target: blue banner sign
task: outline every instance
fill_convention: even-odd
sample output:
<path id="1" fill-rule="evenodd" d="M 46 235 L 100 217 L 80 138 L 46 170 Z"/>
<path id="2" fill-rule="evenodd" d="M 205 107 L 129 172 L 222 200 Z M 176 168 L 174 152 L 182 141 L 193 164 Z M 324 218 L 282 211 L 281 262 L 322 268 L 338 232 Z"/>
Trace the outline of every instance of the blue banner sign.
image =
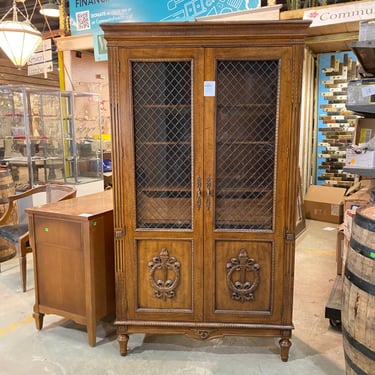
<path id="1" fill-rule="evenodd" d="M 103 33 L 100 27 L 100 23 L 144 22 L 193 21 L 198 17 L 209 16 L 256 8 L 258 5 L 258 0 L 161 0 L 157 1 L 153 0 L 72 0 L 69 5 L 70 9 L 70 25 L 72 35 L 85 34 L 89 33 L 93 34 L 96 60 L 106 60 L 106 48 Z"/>

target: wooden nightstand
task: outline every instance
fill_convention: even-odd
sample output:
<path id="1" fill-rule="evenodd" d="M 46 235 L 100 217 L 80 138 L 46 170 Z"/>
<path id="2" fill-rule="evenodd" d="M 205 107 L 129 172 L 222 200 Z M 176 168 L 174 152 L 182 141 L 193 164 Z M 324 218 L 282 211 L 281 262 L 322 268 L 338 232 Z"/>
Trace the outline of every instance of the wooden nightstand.
<path id="1" fill-rule="evenodd" d="M 34 259 L 35 299 L 34 316 L 37 329 L 42 329 L 44 314 L 56 314 L 87 326 L 89 344 L 94 347 L 96 343 L 96 321 L 115 311 L 113 216 L 112 191 L 106 191 L 42 206 L 28 209 L 30 238 Z"/>

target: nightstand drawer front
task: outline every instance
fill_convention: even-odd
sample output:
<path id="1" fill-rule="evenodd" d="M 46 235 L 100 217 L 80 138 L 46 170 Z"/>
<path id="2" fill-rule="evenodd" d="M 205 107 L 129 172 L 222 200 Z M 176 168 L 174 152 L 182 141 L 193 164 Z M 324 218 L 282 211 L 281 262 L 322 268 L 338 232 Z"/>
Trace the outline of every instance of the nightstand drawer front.
<path id="1" fill-rule="evenodd" d="M 37 234 L 36 238 L 39 243 L 44 243 L 55 244 L 61 246 L 65 246 L 73 248 L 81 248 L 81 227 L 80 223 L 45 217 L 41 217 L 35 216 L 35 230 Z"/>

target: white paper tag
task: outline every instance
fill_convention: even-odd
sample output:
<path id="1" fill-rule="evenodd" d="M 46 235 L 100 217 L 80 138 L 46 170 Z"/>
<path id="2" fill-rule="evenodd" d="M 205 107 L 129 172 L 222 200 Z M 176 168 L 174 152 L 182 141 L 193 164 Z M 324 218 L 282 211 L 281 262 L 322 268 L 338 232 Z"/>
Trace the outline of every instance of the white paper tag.
<path id="1" fill-rule="evenodd" d="M 214 81 L 204 81 L 204 96 L 207 96 L 211 97 L 215 96 L 215 90 L 216 82 Z"/>
<path id="2" fill-rule="evenodd" d="M 375 94 L 375 85 L 366 85 L 362 87 L 362 95 L 363 97 L 367 97 Z"/>

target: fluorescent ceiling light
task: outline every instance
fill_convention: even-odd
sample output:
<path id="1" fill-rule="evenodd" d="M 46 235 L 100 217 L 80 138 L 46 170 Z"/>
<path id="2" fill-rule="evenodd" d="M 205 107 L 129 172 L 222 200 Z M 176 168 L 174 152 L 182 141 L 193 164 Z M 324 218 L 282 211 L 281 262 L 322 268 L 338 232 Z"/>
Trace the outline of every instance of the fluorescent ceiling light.
<path id="1" fill-rule="evenodd" d="M 54 0 L 49 0 L 49 2 L 41 7 L 40 11 L 40 15 L 41 14 L 47 17 L 59 17 L 60 13 L 58 4 L 52 1 Z"/>

